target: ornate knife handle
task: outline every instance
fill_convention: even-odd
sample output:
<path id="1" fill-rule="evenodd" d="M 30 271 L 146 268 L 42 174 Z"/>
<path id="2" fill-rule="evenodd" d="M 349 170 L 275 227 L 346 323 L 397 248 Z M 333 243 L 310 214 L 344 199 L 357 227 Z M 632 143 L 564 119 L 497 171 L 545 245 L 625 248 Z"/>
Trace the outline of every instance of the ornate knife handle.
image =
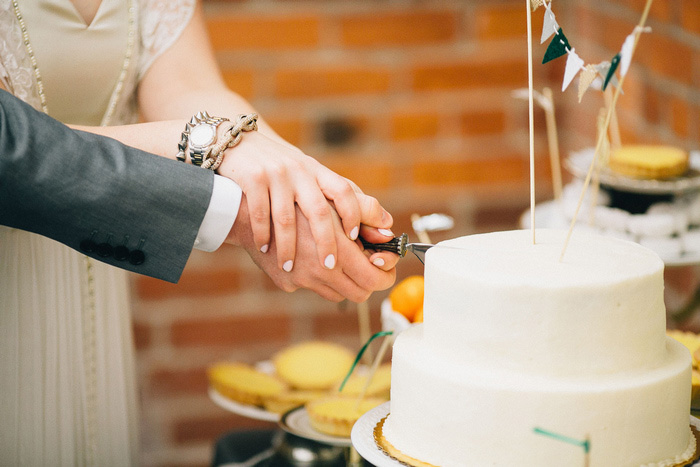
<path id="1" fill-rule="evenodd" d="M 403 233 L 401 236 L 393 238 L 393 239 L 385 243 L 371 243 L 361 238 L 361 241 L 365 249 L 370 249 L 380 251 L 388 251 L 397 254 L 401 257 L 404 257 L 407 251 L 408 237 L 406 233 Z"/>

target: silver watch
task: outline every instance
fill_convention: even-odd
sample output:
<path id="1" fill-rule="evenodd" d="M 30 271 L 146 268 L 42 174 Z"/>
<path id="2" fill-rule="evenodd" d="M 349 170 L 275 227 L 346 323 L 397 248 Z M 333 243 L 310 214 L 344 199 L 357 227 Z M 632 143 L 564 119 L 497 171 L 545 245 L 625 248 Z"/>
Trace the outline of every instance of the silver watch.
<path id="1" fill-rule="evenodd" d="M 227 118 L 210 116 L 206 111 L 194 115 L 189 123 L 189 153 L 191 161 L 194 165 L 201 166 L 204 160 L 208 155 L 217 140 L 217 127 L 223 122 L 228 120 Z"/>

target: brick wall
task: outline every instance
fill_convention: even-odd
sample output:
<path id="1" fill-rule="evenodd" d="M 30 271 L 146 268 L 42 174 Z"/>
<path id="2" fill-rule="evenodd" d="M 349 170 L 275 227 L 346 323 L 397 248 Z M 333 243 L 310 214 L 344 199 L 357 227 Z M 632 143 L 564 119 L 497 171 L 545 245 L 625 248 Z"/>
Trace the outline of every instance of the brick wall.
<path id="1" fill-rule="evenodd" d="M 410 232 L 410 214 L 444 212 L 456 218 L 455 230 L 433 236 L 433 240 L 482 231 L 513 228 L 529 202 L 527 103 L 511 98 L 511 90 L 527 86 L 526 16 L 523 1 L 500 0 L 369 1 L 210 0 L 205 3 L 210 34 L 227 82 L 252 102 L 281 135 L 381 200 L 395 217 L 395 232 Z M 226 412 L 207 399 L 204 368 L 220 358 L 252 362 L 268 358 L 274 351 L 293 342 L 314 337 L 332 339 L 359 349 L 355 305 L 342 309 L 303 290 L 289 295 L 277 290 L 241 251 L 224 246 L 215 254 L 194 253 L 178 286 L 142 277 L 133 277 L 133 299 L 142 413 L 144 465 L 200 466 L 208 464 L 214 439 L 229 430 L 262 425 Z M 697 0 L 656 0 L 649 23 L 655 31 L 643 37 L 619 106 L 624 141 L 659 141 L 696 149 L 700 128 L 700 4 Z M 582 58 L 596 62 L 613 56 L 640 16 L 643 0 L 557 0 L 553 7 L 559 21 Z M 599 95 L 590 91 L 579 105 L 573 88 L 563 95 L 555 91 L 562 153 L 593 144 L 595 116 L 602 101 Z M 539 46 L 542 10 L 533 13 L 535 44 L 535 88 L 560 86 L 565 58 L 540 66 L 546 45 Z M 551 199 L 551 185 L 542 112 L 535 110 L 537 199 Z M 422 271 L 419 262 L 409 257 L 399 264 L 399 278 Z M 378 329 L 378 304 L 388 293 L 382 291 L 370 299 L 374 329 Z M 687 281 L 688 270 L 675 274 Z"/>

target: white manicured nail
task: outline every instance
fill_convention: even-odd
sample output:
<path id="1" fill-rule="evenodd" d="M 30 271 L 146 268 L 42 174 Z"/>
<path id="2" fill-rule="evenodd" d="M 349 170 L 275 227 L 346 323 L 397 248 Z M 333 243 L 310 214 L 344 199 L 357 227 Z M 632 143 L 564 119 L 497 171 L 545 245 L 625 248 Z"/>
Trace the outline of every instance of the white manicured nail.
<path id="1" fill-rule="evenodd" d="M 287 260 L 283 265 L 283 267 L 282 267 L 285 272 L 289 272 L 292 270 L 293 266 L 293 261 L 291 260 Z"/>
<path id="2" fill-rule="evenodd" d="M 394 235 L 394 234 L 391 230 L 387 229 L 378 229 L 378 232 L 382 234 L 383 235 L 393 237 Z"/>
<path id="3" fill-rule="evenodd" d="M 333 254 L 329 254 L 325 259 L 324 262 L 324 266 L 328 269 L 333 269 L 335 265 L 335 258 Z"/>
<path id="4" fill-rule="evenodd" d="M 355 240 L 358 238 L 359 232 L 359 227 L 356 226 L 351 230 L 350 235 L 350 239 L 354 241 Z"/>
<path id="5" fill-rule="evenodd" d="M 269 248 L 269 246 L 270 245 L 267 244 L 263 245 L 260 249 L 261 252 L 263 253 L 267 253 L 267 252 Z"/>
<path id="6" fill-rule="evenodd" d="M 383 258 L 377 258 L 372 262 L 375 266 L 380 267 L 381 267 L 385 265 L 385 262 Z"/>

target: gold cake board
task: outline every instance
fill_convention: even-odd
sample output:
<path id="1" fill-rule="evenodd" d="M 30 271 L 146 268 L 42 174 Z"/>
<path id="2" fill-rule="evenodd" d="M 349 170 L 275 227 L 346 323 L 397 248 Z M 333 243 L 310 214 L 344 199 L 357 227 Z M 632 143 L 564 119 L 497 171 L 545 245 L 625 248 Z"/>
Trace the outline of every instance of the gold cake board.
<path id="1" fill-rule="evenodd" d="M 369 412 L 362 417 L 353 429 L 352 437 L 353 443 L 362 456 L 371 462 L 378 459 L 367 459 L 368 437 L 371 436 L 372 448 L 381 453 L 388 463 L 386 465 L 395 465 L 411 467 L 437 467 L 431 464 L 415 459 L 404 454 L 388 442 L 383 434 L 383 425 L 389 414 L 389 401 Z M 695 451 L 690 460 L 676 464 L 664 464 L 664 467 L 681 467 L 700 466 L 700 420 L 691 416 L 690 428 L 696 442 Z M 360 441 L 360 446 L 355 442 Z M 371 454 L 376 456 L 376 452 Z"/>

